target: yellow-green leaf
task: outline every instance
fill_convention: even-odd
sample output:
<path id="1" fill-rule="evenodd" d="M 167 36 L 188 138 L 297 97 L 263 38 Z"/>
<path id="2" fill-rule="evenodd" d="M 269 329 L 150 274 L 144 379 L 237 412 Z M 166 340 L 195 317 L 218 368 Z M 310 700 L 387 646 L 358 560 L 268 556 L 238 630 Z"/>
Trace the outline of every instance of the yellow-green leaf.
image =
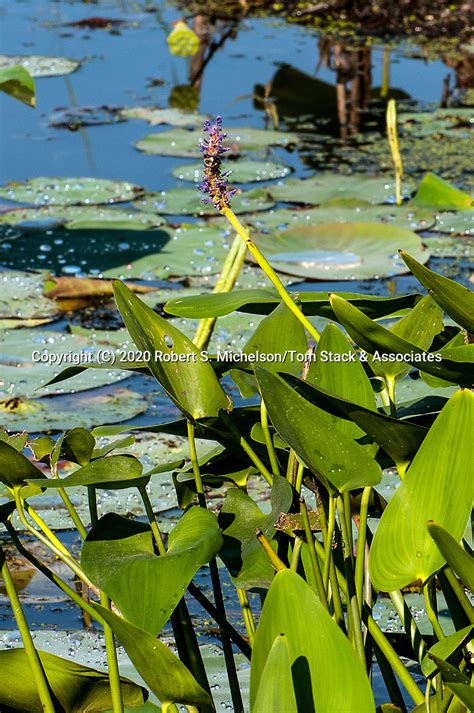
<path id="1" fill-rule="evenodd" d="M 193 56 L 198 51 L 200 43 L 199 37 L 182 21 L 178 21 L 169 35 L 167 40 L 170 51 L 173 55 L 188 57 L 189 56 Z"/>

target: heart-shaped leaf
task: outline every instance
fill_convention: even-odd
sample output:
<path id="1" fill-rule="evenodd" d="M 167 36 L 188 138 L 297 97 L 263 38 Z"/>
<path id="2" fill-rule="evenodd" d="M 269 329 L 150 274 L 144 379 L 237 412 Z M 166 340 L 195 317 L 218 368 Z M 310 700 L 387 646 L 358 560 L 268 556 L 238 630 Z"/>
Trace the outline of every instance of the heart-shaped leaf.
<path id="1" fill-rule="evenodd" d="M 411 464 L 403 480 L 391 499 L 381 518 L 370 550 L 369 565 L 370 576 L 376 588 L 385 592 L 399 589 L 417 580 L 424 582 L 444 564 L 444 559 L 430 535 L 427 526 L 427 521 L 436 520 L 456 541 L 461 538 L 470 512 L 472 491 L 472 472 L 470 464 L 471 435 L 474 428 L 474 394 L 467 390 L 460 390 L 453 395 L 434 422 Z"/>
<path id="2" fill-rule="evenodd" d="M 32 462 L 25 456 L 8 443 L 0 440 L 0 481 L 10 487 L 21 485 L 28 479 L 37 479 L 46 480 L 46 478 L 40 470 L 34 466 Z"/>
<path id="3" fill-rule="evenodd" d="M 82 546 L 81 564 L 88 577 L 115 602 L 127 620 L 146 631 L 156 635 L 168 620 L 196 572 L 217 554 L 222 544 L 222 537 L 215 515 L 205 509 L 193 507 L 184 514 L 170 534 L 167 553 L 158 557 L 154 552 L 152 533 L 148 525 L 111 513 L 104 516 L 93 526 Z"/>
<path id="4" fill-rule="evenodd" d="M 424 177 L 419 186 L 416 194 L 413 199 L 413 204 L 436 208 L 440 210 L 465 210 L 474 208 L 474 200 L 470 195 L 461 191 L 448 182 L 432 173 L 427 173 Z"/>

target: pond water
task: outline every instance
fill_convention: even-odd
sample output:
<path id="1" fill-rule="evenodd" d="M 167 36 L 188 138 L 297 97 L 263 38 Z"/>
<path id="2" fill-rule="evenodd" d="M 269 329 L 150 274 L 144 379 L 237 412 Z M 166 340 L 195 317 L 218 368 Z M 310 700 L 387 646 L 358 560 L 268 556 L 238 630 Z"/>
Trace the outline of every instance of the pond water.
<path id="1" fill-rule="evenodd" d="M 200 25 L 214 43 L 209 60 L 180 58 L 170 55 L 166 40 L 173 22 L 182 16 L 171 2 L 85 2 L 13 0 L 0 6 L 4 55 L 48 55 L 78 60 L 81 66 L 69 75 L 37 78 L 37 105 L 35 111 L 0 95 L 0 184 L 38 177 L 87 177 L 132 183 L 154 193 L 165 192 L 159 202 L 153 196 L 153 208 L 140 206 L 150 231 L 64 226 L 54 209 L 50 216 L 29 214 L 15 226 L 0 225 L 0 270 L 49 271 L 57 275 L 142 277 L 159 290 L 161 305 L 172 291 L 195 284 L 205 287 L 206 270 L 214 275 L 224 256 L 230 234 L 220 225 L 197 237 L 192 255 L 179 245 L 180 224 L 192 225 L 201 219 L 192 201 L 179 211 L 171 189 L 193 189 L 195 158 L 146 153 L 134 147 L 146 134 L 170 131 L 170 125 L 151 125 L 137 118 L 125 119 L 124 107 L 156 105 L 163 109 L 190 109 L 204 115 L 222 114 L 226 127 L 276 128 L 304 132 L 305 140 L 297 146 L 266 148 L 262 158 L 280 166 L 272 185 L 291 172 L 293 178 L 305 178 L 325 169 L 348 174 L 365 166 L 367 175 L 374 175 L 380 156 L 384 156 L 384 177 L 392 181 L 384 124 L 384 104 L 379 95 L 389 61 L 390 91 L 407 111 L 416 112 L 439 105 L 448 85 L 456 92 L 457 75 L 444 56 L 429 56 L 413 42 L 402 44 L 374 42 L 368 47 L 356 48 L 326 39 L 313 30 L 274 18 L 247 18 L 235 24 Z M 356 250 L 325 247 L 296 252 L 285 249 L 273 253 L 272 262 L 332 272 L 332 279 L 300 282 L 300 273 L 285 269 L 286 281 L 301 290 L 359 291 L 393 296 L 419 289 L 415 279 L 395 269 L 374 280 L 356 276 L 348 283 L 339 274 L 358 268 L 367 258 Z M 32 628 L 80 629 L 84 624 L 75 608 L 54 596 L 37 576 L 30 581 L 25 574 L 23 597 Z M 130 422 L 142 424 L 174 418 L 176 411 L 163 397 L 163 393 L 148 377 L 138 376 L 119 383 L 145 402 L 129 415 Z M 93 338 L 94 331 L 120 328 L 117 314 L 109 304 L 86 304 L 82 309 L 41 327 L 45 335 L 54 330 L 64 334 L 72 327 L 91 330 L 84 338 Z M 469 254 L 444 247 L 432 250 L 431 268 L 469 283 Z M 259 318 L 241 314 L 237 321 L 224 317 L 216 345 L 240 347 Z M 92 413 L 93 382 L 80 393 L 51 397 L 67 399 L 62 407 L 65 413 L 78 409 Z M 286 208 L 289 202 L 270 195 L 253 197 L 252 210 Z M 105 29 L 73 25 L 91 16 L 113 19 Z M 5 600 L 0 593 L 0 629 L 14 628 Z M 0 394 L 18 395 L 18 381 L 2 375 Z M 425 241 L 451 235 L 449 218 L 442 232 L 425 229 L 418 231 Z M 214 644 L 217 639 L 196 607 L 192 613 L 202 625 L 199 633 Z M 268 185 L 263 171 L 257 184 L 244 176 L 238 186 L 245 191 Z M 67 219 L 96 219 L 101 209 L 86 213 L 77 210 Z M 241 284 L 259 285 L 253 268 L 246 268 Z M 469 189 L 468 173 L 460 165 L 456 184 Z M 408 171 L 411 179 L 420 177 L 426 167 L 414 163 Z M 165 521 L 173 522 L 175 502 L 163 506 Z M 232 586 L 224 583 L 230 614 L 238 606 L 230 594 Z M 385 609 L 378 615 L 396 629 L 394 614 Z M 46 420 L 31 431 L 58 430 Z M 274 102 L 265 101 L 265 87 L 272 83 Z M 180 326 L 192 333 L 194 325 L 188 320 L 180 320 Z M 151 261 L 161 251 L 169 251 L 169 258 Z M 5 199 L 0 211 L 17 206 Z M 191 271 L 191 258 L 204 266 Z M 118 333 L 106 337 L 116 346 Z M 236 387 L 229 382 L 228 386 L 239 401 Z M 402 227 L 409 227 L 413 217 L 407 217 Z M 252 213 L 252 219 L 258 226 L 259 213 Z M 203 573 L 202 588 L 210 586 Z M 131 212 L 126 202 L 118 208 Z M 175 280 L 166 280 L 170 268 Z M 36 411 L 29 424 L 40 416 Z"/>

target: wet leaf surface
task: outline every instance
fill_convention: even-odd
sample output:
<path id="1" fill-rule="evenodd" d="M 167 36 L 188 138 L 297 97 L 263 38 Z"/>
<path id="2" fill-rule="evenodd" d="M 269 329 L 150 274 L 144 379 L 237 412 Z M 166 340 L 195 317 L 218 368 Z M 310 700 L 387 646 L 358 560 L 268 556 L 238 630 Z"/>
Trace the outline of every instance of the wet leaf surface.
<path id="1" fill-rule="evenodd" d="M 213 216 L 218 214 L 214 206 L 203 202 L 203 194 L 195 188 L 182 188 L 154 193 L 146 193 L 135 202 L 135 207 L 146 212 L 154 212 L 158 214 L 184 215 L 189 214 L 199 216 L 209 215 Z M 268 193 L 263 189 L 259 188 L 237 194 L 232 199 L 232 209 L 237 214 L 259 211 L 264 211 L 274 206 L 274 202 L 268 197 Z"/>
<path id="2" fill-rule="evenodd" d="M 242 160 L 224 162 L 222 168 L 224 172 L 231 171 L 229 179 L 230 183 L 246 183 L 266 181 L 284 178 L 291 173 L 291 168 L 285 164 L 268 161 L 259 161 L 240 159 Z M 172 171 L 173 175 L 180 180 L 189 181 L 196 183 L 201 183 L 203 177 L 202 166 L 202 162 L 178 166 Z"/>
<path id="3" fill-rule="evenodd" d="M 0 55 L 0 68 L 7 67 L 11 67 L 15 65 L 20 65 L 26 69 L 34 77 L 47 77 L 65 75 L 72 73 L 80 66 L 82 62 L 64 57 L 45 56 L 37 55 Z"/>
<path id="4" fill-rule="evenodd" d="M 397 252 L 402 244 L 410 245 L 420 261 L 425 262 L 429 259 L 429 252 L 423 249 L 420 239 L 411 231 L 393 226 L 358 223 L 347 223 L 297 227 L 274 236 L 261 235 L 255 237 L 258 246 L 268 257 L 273 267 L 278 271 L 306 278 L 326 280 L 368 279 L 402 274 L 407 271 Z"/>
<path id="5" fill-rule="evenodd" d="M 87 178 L 81 177 L 75 178 L 40 177 L 30 179 L 24 182 L 12 182 L 0 188 L 0 197 L 8 200 L 40 206 L 47 205 L 77 205 L 104 204 L 130 201 L 142 193 L 143 189 L 139 186 L 123 181 L 112 181 L 105 179 Z"/>

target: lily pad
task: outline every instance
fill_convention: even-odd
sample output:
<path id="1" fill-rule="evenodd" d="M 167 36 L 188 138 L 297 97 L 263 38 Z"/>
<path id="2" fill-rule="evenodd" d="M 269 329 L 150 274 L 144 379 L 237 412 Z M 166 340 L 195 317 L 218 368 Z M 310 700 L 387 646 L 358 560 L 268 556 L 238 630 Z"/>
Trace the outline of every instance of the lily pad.
<path id="1" fill-rule="evenodd" d="M 474 235 L 474 212 L 470 211 L 459 211 L 455 213 L 449 212 L 438 213 L 435 228 L 436 232 L 445 233 L 467 235 Z"/>
<path id="2" fill-rule="evenodd" d="M 0 426 L 12 432 L 27 431 L 31 433 L 49 431 L 61 431 L 77 427 L 91 428 L 104 423 L 117 423 L 128 421 L 147 410 L 148 402 L 143 395 L 123 387 L 112 386 L 93 392 L 86 392 L 79 394 L 65 394 L 44 399 L 10 399 L 0 402 Z"/>
<path id="3" fill-rule="evenodd" d="M 229 161 L 222 164 L 223 171 L 231 171 L 230 183 L 247 183 L 265 181 L 284 178 L 290 174 L 293 169 L 285 164 L 268 161 L 256 161 L 248 159 L 249 160 Z M 203 166 L 201 161 L 197 163 L 187 164 L 178 167 L 173 170 L 173 176 L 181 180 L 192 181 L 195 183 L 201 183 L 203 179 Z"/>
<path id="4" fill-rule="evenodd" d="M 57 205 L 87 205 L 106 204 L 131 201 L 143 192 L 143 188 L 128 182 L 87 177 L 69 178 L 47 177 L 39 177 L 20 182 L 12 182 L 0 188 L 0 197 L 9 200 L 38 206 Z"/>
<path id="5" fill-rule="evenodd" d="M 320 225 L 300 227 L 275 235 L 262 235 L 254 236 L 257 244 L 277 271 L 310 279 L 330 280 L 371 279 L 391 276 L 409 272 L 396 251 L 403 245 L 410 245 L 408 252 L 414 251 L 419 261 L 425 263 L 431 254 L 423 246 L 419 237 L 408 230 L 394 226 L 359 223 L 349 223 L 343 224 L 333 223 Z"/>
<path id="6" fill-rule="evenodd" d="M 474 259 L 474 237 L 470 238 L 450 237 L 444 236 L 442 237 L 431 237 L 423 238 L 423 243 L 430 251 L 433 257 L 439 257 L 444 258 L 451 257 L 462 258 L 470 260 Z"/>
<path id="7" fill-rule="evenodd" d="M 350 198 L 367 201 L 373 204 L 388 203 L 395 204 L 395 186 L 392 179 L 382 178 L 374 178 L 358 175 L 345 175 L 330 173 L 322 173 L 306 179 L 293 179 L 270 186 L 268 190 L 272 198 L 277 201 L 292 202 L 313 205 L 319 205 L 333 200 Z M 411 192 L 405 181 L 403 188 L 405 196 L 410 196 Z"/>
<path id="8" fill-rule="evenodd" d="M 407 113 L 400 114 L 398 121 L 403 129 L 418 137 L 431 136 L 434 134 L 443 134 L 457 132 L 460 130 L 470 130 L 474 121 L 474 113 L 472 109 L 452 108 L 440 109 L 431 112 Z"/>
<path id="9" fill-rule="evenodd" d="M 101 206 L 78 206 L 70 205 L 58 206 L 54 205 L 40 208 L 16 208 L 0 213 L 0 225 L 14 225 L 26 232 L 31 232 L 55 228 L 66 224 L 69 230 L 82 229 L 107 229 L 144 230 L 166 224 L 166 219 L 154 213 L 113 207 L 109 208 Z"/>
<path id="10" fill-rule="evenodd" d="M 155 134 L 149 134 L 135 144 L 137 149 L 151 154 L 196 158 L 201 156 L 199 148 L 203 136 L 202 130 L 198 129 L 187 131 L 183 129 L 173 129 Z M 247 127 L 232 128 L 226 128 L 227 137 L 224 144 L 230 148 L 230 154 L 236 154 L 261 150 L 273 145 L 280 146 L 287 148 L 298 143 L 300 139 L 298 135 L 292 132 L 283 132 L 272 130 L 255 129 Z"/>
<path id="11" fill-rule="evenodd" d="M 199 127 L 203 125 L 207 117 L 200 114 L 187 112 L 174 108 L 168 108 L 164 109 L 156 106 L 136 106 L 132 107 L 126 107 L 119 110 L 119 115 L 125 119 L 140 119 L 146 121 L 153 126 L 158 125 L 166 124 L 179 127 Z"/>
<path id="12" fill-rule="evenodd" d="M 232 240 L 228 233 L 213 227 L 202 226 L 194 225 L 182 225 L 174 229 L 168 228 L 162 230 L 161 240 L 156 242 L 156 251 L 141 257 L 132 258 L 118 266 L 115 266 L 104 271 L 104 277 L 112 277 L 140 279 L 154 279 L 174 276 L 193 275 L 208 276 L 220 272 L 222 263 L 226 256 Z M 124 256 L 127 259 L 126 252 Z"/>
<path id="13" fill-rule="evenodd" d="M 89 363 L 89 358 L 93 361 L 112 364 L 115 358 L 120 359 L 117 349 L 130 350 L 132 342 L 123 331 L 113 344 L 106 336 L 96 331 L 93 338 L 75 334 L 69 334 L 36 328 L 18 330 L 3 330 L 0 334 L 0 400 L 10 399 L 16 397 L 28 398 L 88 390 L 122 380 L 130 376 L 129 372 L 104 369 L 87 369 L 73 379 L 43 388 L 54 376 L 67 367 Z M 119 339 L 123 345 L 118 344 Z"/>
<path id="14" fill-rule="evenodd" d="M 326 223 L 379 223 L 383 225 L 393 225 L 415 231 L 428 230 L 434 226 L 436 218 L 432 211 L 421 209 L 414 210 L 404 206 L 399 207 L 384 205 L 374 206 L 364 202 L 357 202 L 354 206 L 324 204 L 316 208 L 287 208 L 272 210 L 253 216 L 249 216 L 246 220 L 261 232 L 270 232 L 276 230 L 284 230 L 298 226 Z"/>
<path id="15" fill-rule="evenodd" d="M 56 109 L 49 117 L 49 125 L 55 128 L 65 128 L 74 131 L 83 126 L 94 126 L 112 124 L 125 121 L 125 117 L 121 116 L 117 107 L 112 107 L 105 105 L 100 106 L 69 107 Z"/>
<path id="16" fill-rule="evenodd" d="M 22 65 L 34 77 L 45 77 L 66 75 L 75 71 L 80 65 L 79 61 L 64 57 L 33 55 L 18 56 L 6 55 L 0 55 L 0 68 L 9 67 L 16 65 Z"/>
<path id="17" fill-rule="evenodd" d="M 133 204 L 140 210 L 162 214 L 179 215 L 183 214 L 200 215 L 214 215 L 218 214 L 214 206 L 203 202 L 203 195 L 195 188 L 184 189 L 180 188 L 156 193 L 147 193 Z M 263 189 L 258 188 L 235 195 L 232 199 L 232 209 L 236 214 L 260 211 L 264 211 L 274 206 L 274 202 L 269 198 L 267 192 Z"/>
<path id="18" fill-rule="evenodd" d="M 43 287 L 46 274 L 35 274 L 13 271 L 0 272 L 0 320 L 38 320 L 51 321 L 60 315 L 61 309 L 57 304 L 43 295 Z"/>

